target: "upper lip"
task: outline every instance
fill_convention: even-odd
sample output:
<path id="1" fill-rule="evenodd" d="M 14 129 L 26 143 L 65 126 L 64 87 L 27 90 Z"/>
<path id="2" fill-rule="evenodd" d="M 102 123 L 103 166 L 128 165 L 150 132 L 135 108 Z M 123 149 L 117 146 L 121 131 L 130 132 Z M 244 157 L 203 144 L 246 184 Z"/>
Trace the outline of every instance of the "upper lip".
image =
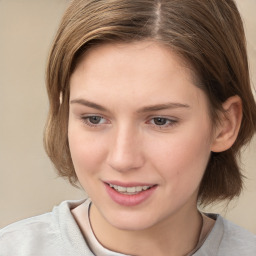
<path id="1" fill-rule="evenodd" d="M 104 181 L 104 183 L 120 186 L 125 187 L 129 187 L 144 186 L 153 186 L 157 184 L 150 183 L 134 182 L 123 182 L 114 180 L 110 180 L 108 181 Z"/>

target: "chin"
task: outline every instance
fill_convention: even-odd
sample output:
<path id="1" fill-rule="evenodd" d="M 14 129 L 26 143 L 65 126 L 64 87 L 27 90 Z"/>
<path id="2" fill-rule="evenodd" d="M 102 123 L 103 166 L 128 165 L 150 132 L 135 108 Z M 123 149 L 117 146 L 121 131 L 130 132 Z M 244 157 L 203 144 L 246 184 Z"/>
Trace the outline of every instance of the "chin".
<path id="1" fill-rule="evenodd" d="M 148 229 L 156 225 L 161 221 L 161 220 L 155 217 L 154 217 L 147 213 L 139 213 L 135 211 L 132 212 L 120 213 L 113 214 L 115 215 L 107 216 L 105 214 L 105 218 L 109 224 L 116 228 L 120 230 L 131 231 L 140 231 Z"/>

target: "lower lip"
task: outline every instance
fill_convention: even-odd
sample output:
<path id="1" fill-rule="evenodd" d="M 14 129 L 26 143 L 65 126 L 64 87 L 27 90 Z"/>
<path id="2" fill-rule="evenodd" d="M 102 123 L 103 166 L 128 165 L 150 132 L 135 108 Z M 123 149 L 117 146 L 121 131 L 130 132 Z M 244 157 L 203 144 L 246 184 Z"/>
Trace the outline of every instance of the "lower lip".
<path id="1" fill-rule="evenodd" d="M 127 194 L 123 194 L 118 192 L 107 184 L 105 184 L 106 190 L 111 199 L 118 204 L 124 206 L 135 206 L 140 204 L 147 200 L 154 192 L 156 190 L 157 186 L 153 186 L 153 187 L 147 190 L 139 192 L 138 194 L 129 195 Z"/>

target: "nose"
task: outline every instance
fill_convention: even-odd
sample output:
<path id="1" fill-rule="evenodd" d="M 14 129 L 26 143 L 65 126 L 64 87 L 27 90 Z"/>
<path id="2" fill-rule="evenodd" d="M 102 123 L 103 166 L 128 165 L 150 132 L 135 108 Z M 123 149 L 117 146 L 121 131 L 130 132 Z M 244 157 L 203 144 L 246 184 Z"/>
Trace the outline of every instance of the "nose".
<path id="1" fill-rule="evenodd" d="M 144 158 L 142 150 L 143 148 L 142 141 L 142 137 L 140 133 L 135 129 L 130 128 L 126 127 L 120 127 L 113 135 L 111 142 L 110 148 L 107 161 L 110 166 L 114 169 L 120 172 L 124 172 L 138 169 L 142 167 L 144 163 Z"/>

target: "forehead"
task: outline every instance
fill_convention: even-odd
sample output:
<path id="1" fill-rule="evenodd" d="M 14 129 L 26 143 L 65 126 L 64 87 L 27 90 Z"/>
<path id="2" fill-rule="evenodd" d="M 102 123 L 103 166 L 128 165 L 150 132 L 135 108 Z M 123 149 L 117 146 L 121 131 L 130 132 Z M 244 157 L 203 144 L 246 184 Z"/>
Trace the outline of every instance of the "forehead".
<path id="1" fill-rule="evenodd" d="M 70 86 L 71 84 L 71 97 L 80 97 L 89 96 L 98 97 L 102 96 L 106 99 L 112 100 L 112 96 L 121 99 L 132 98 L 135 100 L 147 99 L 149 104 L 153 104 L 157 101 L 178 100 L 188 101 L 192 99 L 198 99 L 198 89 L 195 85 L 194 75 L 190 66 L 180 57 L 169 48 L 160 44 L 150 41 L 144 41 L 125 44 L 105 44 L 91 48 L 81 59 L 71 77 Z"/>
<path id="2" fill-rule="evenodd" d="M 86 52 L 80 56 L 77 64 L 75 70 L 79 69 L 84 68 L 87 63 L 91 64 L 92 61 L 99 64 L 104 64 L 104 68 L 105 67 L 122 58 L 122 61 L 118 64 L 128 64 L 132 62 L 139 65 L 147 67 L 147 64 L 151 64 L 150 60 L 154 59 L 156 64 L 165 63 L 167 55 L 173 55 L 169 60 L 173 62 L 177 65 L 187 68 L 187 71 L 194 75 L 192 70 L 192 66 L 180 56 L 173 51 L 171 47 L 163 44 L 159 42 L 148 40 L 144 41 L 136 41 L 128 43 L 105 43 L 93 46 L 86 50 Z M 138 55 L 142 55 L 143 53 L 143 58 L 138 58 Z M 100 63 L 103 59 L 104 63 Z M 141 60 L 141 62 L 137 61 Z"/>

